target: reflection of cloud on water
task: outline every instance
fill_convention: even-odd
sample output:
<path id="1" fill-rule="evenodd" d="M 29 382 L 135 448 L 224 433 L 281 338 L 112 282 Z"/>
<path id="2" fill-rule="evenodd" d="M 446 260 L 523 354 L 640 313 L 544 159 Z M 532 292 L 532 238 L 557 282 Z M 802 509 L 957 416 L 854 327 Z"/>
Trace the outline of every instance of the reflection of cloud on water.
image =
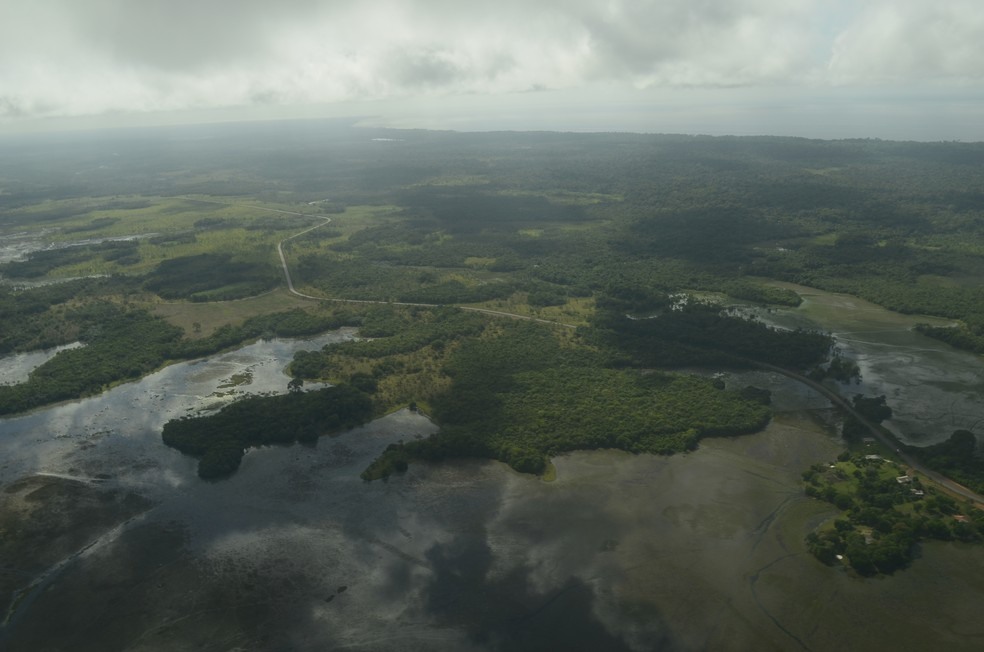
<path id="1" fill-rule="evenodd" d="M 640 611 L 625 610 L 623 589 L 633 571 L 632 566 L 650 554 L 646 542 L 658 539 L 665 523 L 647 499 L 637 500 L 639 493 L 646 495 L 652 474 L 664 468 L 665 459 L 648 456 L 637 457 L 611 452 L 602 454 L 577 454 L 555 460 L 561 477 L 549 485 L 537 479 L 503 470 L 505 489 L 501 505 L 487 525 L 486 541 L 490 557 L 482 588 L 487 597 L 489 586 L 507 590 L 518 604 L 518 614 L 504 621 L 519 625 L 505 649 L 517 644 L 529 650 L 553 646 L 557 649 L 675 649 L 670 631 L 655 608 L 647 607 L 644 618 L 638 618 Z M 563 644 L 546 637 L 551 624 L 564 613 Z M 503 623 L 485 623 L 485 627 L 493 631 Z M 444 550 L 441 555 L 448 557 L 452 550 Z"/>
<path id="2" fill-rule="evenodd" d="M 619 634 L 614 634 L 596 617 L 594 607 L 596 599 L 593 587 L 574 573 L 562 572 L 541 588 L 534 586 L 535 569 L 527 565 L 528 559 L 516 559 L 508 572 L 491 573 L 497 554 L 490 545 L 486 531 L 461 532 L 452 542 L 434 545 L 427 553 L 427 558 L 434 570 L 424 592 L 425 607 L 429 616 L 437 619 L 437 623 L 463 627 L 472 641 L 492 649 L 525 650 L 560 649 L 629 650 Z"/>
<path id="3" fill-rule="evenodd" d="M 160 431 L 166 421 L 203 407 L 208 396 L 217 391 L 222 378 L 230 368 L 237 370 L 248 363 L 254 376 L 251 384 L 237 389 L 240 393 L 285 392 L 287 378 L 282 371 L 295 350 L 317 348 L 328 343 L 352 339 L 353 329 L 343 329 L 310 339 L 261 341 L 215 358 L 174 364 L 142 379 L 120 385 L 97 396 L 69 402 L 22 416 L 0 419 L 0 446 L 3 452 L 3 462 L 0 466 L 0 482 L 37 471 L 66 472 L 72 464 L 127 475 L 136 480 L 161 464 L 167 464 L 174 454 L 160 442 Z M 183 465 L 171 468 L 170 473 L 181 473 Z M 170 487 L 174 478 L 165 481 Z"/>

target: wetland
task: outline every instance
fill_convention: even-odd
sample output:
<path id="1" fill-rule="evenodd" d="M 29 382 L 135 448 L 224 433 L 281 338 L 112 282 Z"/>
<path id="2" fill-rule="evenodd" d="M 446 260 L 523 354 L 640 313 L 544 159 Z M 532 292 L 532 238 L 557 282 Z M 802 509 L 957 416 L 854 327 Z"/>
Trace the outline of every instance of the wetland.
<path id="1" fill-rule="evenodd" d="M 559 645 L 569 649 L 812 649 L 936 647 L 974 650 L 984 639 L 973 605 L 984 588 L 980 549 L 960 543 L 928 543 L 912 567 L 887 579 L 865 580 L 819 563 L 805 550 L 804 535 L 835 512 L 803 494 L 800 470 L 835 457 L 842 448 L 835 414 L 826 399 L 776 373 L 738 372 L 725 376 L 728 384 L 754 384 L 772 391 L 775 418 L 763 432 L 731 438 L 705 439 L 696 452 L 668 457 L 602 451 L 571 453 L 553 459 L 557 478 L 549 483 L 494 462 L 419 463 L 387 482 L 363 483 L 358 474 L 387 444 L 429 435 L 436 429 L 424 416 L 404 410 L 310 447 L 277 447 L 249 452 L 236 476 L 222 483 L 204 483 L 196 478 L 194 461 L 160 445 L 159 431 L 168 416 L 215 408 L 231 378 L 248 370 L 252 380 L 239 391 L 280 391 L 289 378 L 282 372 L 294 351 L 353 336 L 346 330 L 317 340 L 264 342 L 198 362 L 182 363 L 99 396 L 2 421 L 4 515 L 21 514 L 35 493 L 60 496 L 44 504 L 52 514 L 31 530 L 47 544 L 5 577 L 23 577 L 20 598 L 3 631 L 6 650 L 33 650 L 40 644 L 77 649 L 247 648 L 444 650 L 539 649 Z M 39 586 L 26 579 L 43 567 Z"/>
<path id="2" fill-rule="evenodd" d="M 920 543 L 910 566 L 890 576 L 861 577 L 841 565 L 823 565 L 809 552 L 805 537 L 836 518 L 839 510 L 804 493 L 803 470 L 828 464 L 844 451 L 840 414 L 824 396 L 786 376 L 749 365 L 766 361 L 804 374 L 834 348 L 860 371 L 858 381 L 823 381 L 843 395 L 884 396 L 893 416 L 883 424 L 904 444 L 944 442 L 956 428 L 980 433 L 984 387 L 983 359 L 914 330 L 918 323 L 984 333 L 981 144 L 586 134 L 476 134 L 378 130 L 314 121 L 308 123 L 232 125 L 105 135 L 90 142 L 18 140 L 0 159 L 0 408 L 0 648 L 7 650 L 703 650 L 982 649 L 984 630 L 977 613 L 984 586 L 982 547 L 954 541 Z M 199 479 L 196 460 L 164 444 L 165 423 L 188 416 L 205 425 L 236 401 L 345 383 L 372 395 L 371 421 L 292 445 L 246 445 L 236 474 L 214 483 Z M 392 450 L 425 451 L 370 482 L 365 471 Z M 707 295 L 758 319 L 755 325 L 708 306 L 677 310 Z"/>

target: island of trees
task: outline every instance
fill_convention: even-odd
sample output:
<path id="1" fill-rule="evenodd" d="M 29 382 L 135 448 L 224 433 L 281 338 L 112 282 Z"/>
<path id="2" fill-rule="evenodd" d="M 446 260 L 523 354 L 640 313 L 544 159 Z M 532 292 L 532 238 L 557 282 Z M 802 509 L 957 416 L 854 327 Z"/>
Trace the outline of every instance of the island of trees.
<path id="1" fill-rule="evenodd" d="M 319 436 L 347 430 L 364 423 L 372 416 L 372 401 L 365 393 L 349 385 L 342 385 L 305 392 L 295 383 L 286 395 L 254 396 L 234 402 L 214 414 L 171 420 L 165 424 L 162 435 L 164 443 L 186 454 L 199 458 L 198 475 L 204 479 L 216 479 L 230 475 L 236 471 L 247 448 L 265 445 L 301 443 L 315 444 Z"/>
<path id="2" fill-rule="evenodd" d="M 920 541 L 934 540 L 978 543 L 984 541 L 984 512 L 970 504 L 963 504 L 905 472 L 902 467 L 877 455 L 855 455 L 845 452 L 835 463 L 814 465 L 803 474 L 807 495 L 829 502 L 841 511 L 841 515 L 807 537 L 808 550 L 826 564 L 844 563 L 861 575 L 890 574 L 908 565 L 915 556 Z"/>

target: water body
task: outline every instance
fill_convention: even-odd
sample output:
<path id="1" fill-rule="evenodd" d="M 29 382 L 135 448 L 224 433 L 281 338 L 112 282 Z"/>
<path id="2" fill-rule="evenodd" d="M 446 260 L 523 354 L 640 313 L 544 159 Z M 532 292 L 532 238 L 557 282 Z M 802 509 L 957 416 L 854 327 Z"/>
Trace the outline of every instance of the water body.
<path id="1" fill-rule="evenodd" d="M 48 228 L 30 232 L 22 232 L 5 235 L 3 240 L 0 244 L 0 264 L 5 263 L 24 260 L 34 251 L 61 249 L 77 246 L 83 246 L 99 244 L 106 242 L 122 242 L 145 239 L 158 234 L 151 233 L 121 236 L 98 237 L 56 242 L 52 242 L 50 236 L 58 232 L 57 228 Z"/>
<path id="2" fill-rule="evenodd" d="M 916 445 L 927 445 L 945 440 L 957 429 L 967 429 L 977 432 L 979 437 L 984 430 L 984 357 L 958 350 L 913 330 L 916 324 L 949 325 L 952 321 L 930 317 L 899 314 L 852 296 L 826 292 L 790 284 L 781 284 L 798 292 L 804 299 L 803 305 L 793 310 L 780 310 L 760 315 L 768 322 L 784 326 L 817 329 L 831 332 L 844 355 L 858 363 L 863 382 L 842 386 L 844 396 L 860 393 L 868 396 L 885 395 L 894 416 L 884 424 L 904 442 Z"/>
<path id="3" fill-rule="evenodd" d="M 105 242 L 120 242 L 138 240 L 148 238 L 158 234 L 154 233 L 73 240 L 62 242 L 51 242 L 49 237 L 59 229 L 49 228 L 34 232 L 21 232 L 4 235 L 0 241 L 0 264 L 25 260 L 33 252 L 44 250 L 61 249 L 76 246 L 81 246 L 99 244 Z M 76 280 L 84 277 L 68 277 L 36 279 L 7 278 L 0 274 L 0 282 L 20 288 L 30 288 Z M 100 275 L 94 275 L 85 278 L 95 278 Z"/>
<path id="4" fill-rule="evenodd" d="M 22 416 L 0 420 L 0 447 L 4 451 L 0 467 L 0 482 L 9 482 L 24 475 L 38 472 L 68 474 L 81 472 L 111 474 L 121 482 L 130 477 L 143 484 L 152 484 L 147 474 L 174 475 L 188 467 L 188 459 L 160 444 L 160 432 L 165 422 L 173 418 L 219 408 L 245 393 L 285 392 L 289 378 L 283 371 L 297 349 L 313 350 L 331 342 L 349 340 L 356 336 L 354 329 L 343 329 L 314 339 L 262 341 L 212 358 L 171 365 L 136 382 L 121 385 L 96 397 L 70 402 Z M 248 384 L 236 385 L 232 376 L 247 373 Z"/>
<path id="5" fill-rule="evenodd" d="M 25 382 L 32 371 L 49 360 L 62 351 L 82 347 L 81 341 L 40 351 L 35 351 L 26 353 L 14 354 L 0 358 L 0 384 L 14 384 Z"/>
<path id="6" fill-rule="evenodd" d="M 281 371 L 294 351 L 354 336 L 346 330 L 312 341 L 267 341 L 207 360 L 180 364 L 96 397 L 0 422 L 0 498 L 12 495 L 20 478 L 41 472 L 89 492 L 130 491 L 152 504 L 146 512 L 93 534 L 91 540 L 52 560 L 42 583 L 26 589 L 0 637 L 3 650 L 71 649 L 328 650 L 700 650 L 982 649 L 984 626 L 977 613 L 984 586 L 982 550 L 954 544 L 927 545 L 913 567 L 888 579 L 863 580 L 821 565 L 804 551 L 803 536 L 832 512 L 802 494 L 799 473 L 809 464 L 830 459 L 840 450 L 828 401 L 781 376 L 763 372 L 726 377 L 727 383 L 764 385 L 773 391 L 777 417 L 764 432 L 742 438 L 705 440 L 697 452 L 667 458 L 607 451 L 577 453 L 556 458 L 557 480 L 548 484 L 495 463 L 418 464 L 388 482 L 363 483 L 357 475 L 388 443 L 431 434 L 435 426 L 417 414 L 400 411 L 349 433 L 320 440 L 316 447 L 274 447 L 249 452 L 235 477 L 211 484 L 195 477 L 195 462 L 160 444 L 160 426 L 173 416 L 215 407 L 229 391 L 284 391 L 288 378 Z M 231 376 L 248 370 L 252 384 L 228 388 Z"/>

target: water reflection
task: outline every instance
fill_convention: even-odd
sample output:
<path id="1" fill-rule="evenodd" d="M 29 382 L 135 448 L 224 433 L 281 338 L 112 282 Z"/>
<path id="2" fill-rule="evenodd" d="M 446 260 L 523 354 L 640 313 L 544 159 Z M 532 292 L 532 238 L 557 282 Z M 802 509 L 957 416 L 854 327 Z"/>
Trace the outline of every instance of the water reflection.
<path id="1" fill-rule="evenodd" d="M 901 315 L 854 297 L 786 284 L 801 293 L 805 300 L 797 310 L 756 311 L 766 322 L 793 328 L 819 329 L 831 332 L 844 356 L 855 361 L 861 370 L 862 383 L 843 385 L 841 394 L 885 395 L 894 417 L 884 424 L 905 443 L 926 445 L 946 440 L 955 429 L 979 430 L 984 417 L 984 360 L 979 356 L 956 349 L 918 333 L 912 328 L 919 323 L 945 325 L 952 322 L 931 317 Z"/>
<path id="2" fill-rule="evenodd" d="M 363 483 L 357 475 L 387 444 L 433 433 L 429 420 L 404 410 L 340 436 L 320 439 L 316 447 L 271 447 L 249 452 L 236 476 L 211 484 L 196 479 L 194 462 L 160 444 L 160 428 L 168 418 L 224 401 L 230 376 L 249 370 L 252 380 L 234 391 L 285 391 L 283 368 L 293 351 L 353 337 L 345 330 L 311 342 L 265 341 L 213 359 L 178 365 L 95 398 L 0 422 L 1 481 L 40 471 L 83 477 L 111 476 L 113 486 L 133 489 L 155 501 L 152 509 L 59 571 L 47 591 L 37 593 L 0 642 L 8 650 L 70 649 L 443 650 L 599 650 L 980 649 L 984 628 L 973 607 L 984 589 L 981 551 L 951 544 L 930 546 L 912 568 L 888 580 L 859 580 L 818 563 L 803 550 L 803 536 L 830 512 L 801 493 L 800 470 L 837 454 L 840 442 L 822 425 L 830 410 L 825 400 L 777 374 L 758 372 L 726 377 L 728 384 L 770 387 L 778 416 L 765 432 L 743 438 L 705 440 L 697 452 L 668 458 L 603 451 L 567 455 L 555 460 L 559 478 L 549 484 L 494 463 L 417 464 L 388 482 Z"/>

